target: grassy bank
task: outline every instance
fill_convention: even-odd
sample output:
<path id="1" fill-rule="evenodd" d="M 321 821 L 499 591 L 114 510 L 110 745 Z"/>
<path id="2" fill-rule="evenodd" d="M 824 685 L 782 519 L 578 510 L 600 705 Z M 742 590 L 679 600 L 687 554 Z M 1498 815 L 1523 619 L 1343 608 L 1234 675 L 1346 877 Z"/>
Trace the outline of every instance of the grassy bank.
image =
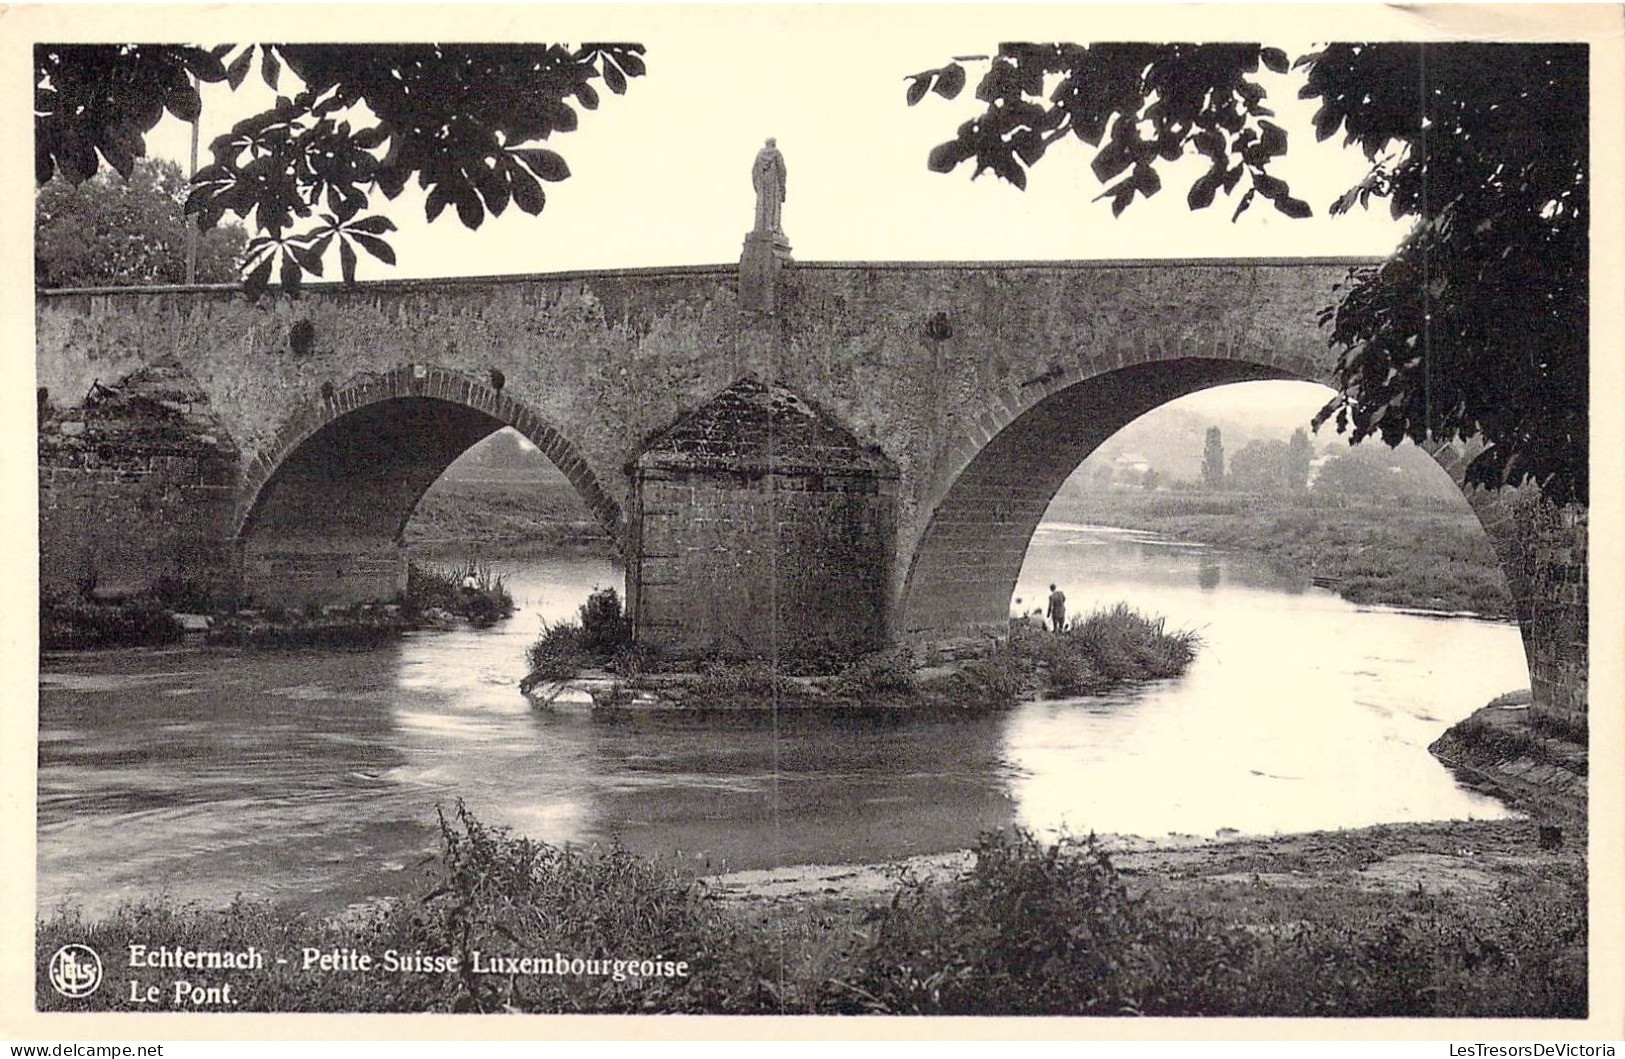
<path id="1" fill-rule="evenodd" d="M 1201 643 L 1195 632 L 1166 629 L 1164 619 L 1147 617 L 1122 604 L 1073 621 L 1059 634 L 1017 624 L 1006 639 L 966 642 L 943 657 L 902 647 L 874 653 L 854 661 L 791 655 L 776 660 L 667 658 L 633 640 L 614 588 L 594 593 L 580 609 L 577 621 L 549 624 L 527 653 L 528 672 L 519 685 L 524 694 L 554 690 L 586 672 L 605 671 L 612 679 L 593 694 L 596 706 L 721 710 L 795 707 L 975 711 L 1009 708 L 1022 698 L 1096 694 L 1128 682 L 1164 679 L 1184 674 Z"/>
<path id="2" fill-rule="evenodd" d="M 163 601 L 150 594 L 125 600 L 105 602 L 87 598 L 43 597 L 40 601 L 39 629 L 41 648 L 45 650 L 82 650 L 134 646 L 156 646 L 176 642 L 182 638 L 183 630 Z"/>
<path id="3" fill-rule="evenodd" d="M 1311 493 L 1298 496 L 1197 492 L 1149 492 L 1119 491 L 1066 494 L 1053 504 L 1047 517 L 1053 520 L 1105 524 L 1154 532 L 1178 539 L 1257 553 L 1300 577 L 1321 579 L 1350 602 L 1449 611 L 1469 611 L 1491 617 L 1510 617 L 1510 600 L 1491 545 L 1473 514 L 1460 505 L 1432 501 L 1405 505 L 1323 499 Z"/>
<path id="4" fill-rule="evenodd" d="M 1563 829 L 1585 820 L 1587 811 L 1589 731 L 1584 717 L 1569 720 L 1533 709 L 1529 691 L 1505 694 L 1446 730 L 1428 749 L 1451 769 L 1461 783 L 1492 794 L 1550 827 Z"/>
<path id="5" fill-rule="evenodd" d="M 206 645 L 285 650 L 305 648 L 371 648 L 391 641 L 407 630 L 464 621 L 482 628 L 512 615 L 515 606 L 502 577 L 478 561 L 447 565 L 411 561 L 405 591 L 393 602 L 378 601 L 338 606 L 312 603 L 256 607 L 173 582 L 119 601 L 47 596 L 40 601 L 40 639 L 44 650 L 72 650 L 161 645 L 181 641 L 184 632 L 178 613 L 198 617 Z"/>
<path id="6" fill-rule="evenodd" d="M 408 630 L 466 622 L 477 627 L 487 627 L 512 615 L 515 606 L 502 577 L 483 564 L 471 561 L 448 566 L 414 561 L 409 562 L 406 590 L 392 603 L 359 603 L 347 606 L 281 606 L 240 611 L 215 616 L 204 639 L 208 644 L 271 649 L 324 648 L 370 648 L 393 640 Z"/>
<path id="7" fill-rule="evenodd" d="M 447 566 L 413 560 L 408 565 L 407 585 L 400 601 L 401 611 L 410 621 L 426 617 L 437 618 L 442 615 L 463 619 L 478 627 L 487 627 L 512 615 L 515 609 L 512 597 L 506 586 L 505 578 L 483 563 L 472 561 Z"/>
<path id="8" fill-rule="evenodd" d="M 714 886 L 679 869 L 619 850 L 560 849 L 489 828 L 462 810 L 442 823 L 442 849 L 415 892 L 383 908 L 330 920 L 239 902 L 222 911 L 146 902 L 93 922 L 64 911 L 39 923 L 39 966 L 62 944 L 87 944 L 107 957 L 131 944 L 239 952 L 251 945 L 267 956 L 264 969 L 181 973 L 119 970 L 115 981 L 84 1001 L 66 1001 L 41 980 L 36 996 L 41 1009 L 129 1009 L 127 977 L 160 985 L 161 1007 L 171 1005 L 171 978 L 233 987 L 234 1010 L 1354 1016 L 1580 1017 L 1586 1008 L 1586 882 L 1583 853 L 1527 852 L 1523 821 L 1481 831 L 1477 843 L 1513 847 L 1480 886 L 1372 889 L 1353 876 L 1412 846 L 1403 827 L 1335 833 L 1335 854 L 1269 853 L 1268 843 L 1216 852 L 1208 870 L 1123 871 L 1093 838 L 1046 843 L 1013 829 L 983 835 L 968 871 L 945 879 L 904 873 L 876 900 L 823 899 L 755 903 L 720 899 Z M 303 966 L 305 951 L 355 950 L 375 959 L 369 972 L 337 973 Z M 409 973 L 383 969 L 391 950 L 430 969 Z M 526 970 L 490 969 L 493 956 L 535 959 Z M 1309 856 L 1334 857 L 1331 866 L 1304 880 Z M 1459 830 L 1439 839 L 1459 851 L 1465 838 Z M 1302 883 L 1277 886 L 1276 874 Z"/>
<path id="9" fill-rule="evenodd" d="M 559 474 L 507 472 L 485 479 L 442 478 L 425 494 L 409 523 L 406 538 L 409 545 L 448 541 L 521 546 L 525 549 L 609 557 L 618 556 L 614 544 L 577 495 L 573 486 Z"/>

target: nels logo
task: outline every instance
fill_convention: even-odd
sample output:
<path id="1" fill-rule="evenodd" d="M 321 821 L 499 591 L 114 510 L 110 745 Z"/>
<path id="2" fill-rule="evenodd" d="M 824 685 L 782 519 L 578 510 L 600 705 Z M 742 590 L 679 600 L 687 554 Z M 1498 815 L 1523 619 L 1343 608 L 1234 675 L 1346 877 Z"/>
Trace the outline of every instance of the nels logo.
<path id="1" fill-rule="evenodd" d="M 90 996 L 98 989 L 102 979 L 102 968 L 98 953 L 85 945 L 69 944 L 61 947 L 52 955 L 48 967 L 48 979 L 53 988 L 64 997 L 78 999 Z"/>

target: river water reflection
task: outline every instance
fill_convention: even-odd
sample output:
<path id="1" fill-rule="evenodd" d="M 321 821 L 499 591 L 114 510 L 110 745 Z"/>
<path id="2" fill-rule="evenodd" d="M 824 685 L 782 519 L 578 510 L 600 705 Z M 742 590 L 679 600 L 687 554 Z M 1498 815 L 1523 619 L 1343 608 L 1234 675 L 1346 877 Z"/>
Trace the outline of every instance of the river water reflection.
<path id="1" fill-rule="evenodd" d="M 797 715 L 716 719 L 642 716 L 611 722 L 531 709 L 514 686 L 541 620 L 568 616 L 594 586 L 620 583 L 619 569 L 595 559 L 555 559 L 513 566 L 510 583 L 521 611 L 499 629 L 417 633 L 392 647 L 366 652 L 246 654 L 187 647 L 46 658 L 40 680 L 39 909 L 70 899 L 93 915 L 124 899 L 161 894 L 219 904 L 240 893 L 324 910 L 406 889 L 436 842 L 435 808 L 461 798 L 483 819 L 553 842 L 609 840 L 713 869 L 883 860 L 964 847 L 984 828 L 1005 823 L 1142 834 L 1293 831 L 1394 821 L 1505 816 L 1500 804 L 1462 788 L 1424 749 L 1446 727 L 1500 692 L 1528 685 L 1520 639 L 1513 625 L 1355 608 L 1328 592 L 1295 584 L 1256 561 L 1117 531 L 1047 524 L 1037 534 L 1016 594 L 1037 601 L 1060 582 L 1076 615 L 1122 599 L 1202 633 L 1206 647 L 1185 677 L 1100 698 L 1027 704 L 1006 715 L 969 720 L 894 721 Z"/>

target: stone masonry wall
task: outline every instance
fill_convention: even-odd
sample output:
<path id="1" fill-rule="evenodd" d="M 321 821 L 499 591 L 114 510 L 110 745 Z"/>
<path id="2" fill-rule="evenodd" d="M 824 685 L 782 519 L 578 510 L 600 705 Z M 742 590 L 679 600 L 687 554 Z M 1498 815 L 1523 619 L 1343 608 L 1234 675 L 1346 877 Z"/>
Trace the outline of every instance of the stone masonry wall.
<path id="1" fill-rule="evenodd" d="M 632 607 L 639 638 L 674 656 L 777 657 L 854 656 L 885 643 L 889 553 L 894 533 L 894 499 L 873 475 L 737 474 L 652 468 L 639 472 L 634 522 L 640 533 Z"/>
<path id="2" fill-rule="evenodd" d="M 1206 357 L 1261 363 L 1290 377 L 1323 378 L 1333 363 L 1315 316 L 1355 260 L 1206 261 L 795 265 L 785 270 L 775 317 L 741 309 L 734 266 L 359 285 L 308 285 L 297 299 L 271 294 L 252 302 L 233 289 L 42 293 L 36 302 L 37 374 L 53 393 L 83 393 L 93 378 L 118 379 L 159 357 L 174 357 L 207 396 L 248 466 L 275 448 L 287 425 L 321 404 L 324 386 L 343 393 L 361 380 L 424 362 L 478 380 L 499 369 L 511 395 L 577 451 L 585 473 L 623 511 L 632 485 L 625 469 L 651 436 L 749 373 L 785 385 L 838 420 L 863 444 L 879 447 L 899 471 L 897 543 L 890 567 L 894 599 L 937 504 L 986 442 L 1033 404 L 1090 376 L 1132 365 Z"/>
<path id="3" fill-rule="evenodd" d="M 1530 671 L 1533 710 L 1571 722 L 1584 720 L 1588 710 L 1588 511 L 1577 505 L 1560 508 L 1544 500 L 1535 488 L 1468 491 L 1468 498 L 1496 548 L 1520 624 Z"/>
<path id="4" fill-rule="evenodd" d="M 42 593 L 57 595 L 93 594 L 111 597 L 131 594 L 163 580 L 182 582 L 205 592 L 225 594 L 232 588 L 231 522 L 238 474 L 238 456 L 229 436 L 210 412 L 202 395 L 187 387 L 172 368 L 140 372 L 116 392 L 105 392 L 78 407 L 59 409 L 42 403 L 39 428 L 39 569 Z"/>

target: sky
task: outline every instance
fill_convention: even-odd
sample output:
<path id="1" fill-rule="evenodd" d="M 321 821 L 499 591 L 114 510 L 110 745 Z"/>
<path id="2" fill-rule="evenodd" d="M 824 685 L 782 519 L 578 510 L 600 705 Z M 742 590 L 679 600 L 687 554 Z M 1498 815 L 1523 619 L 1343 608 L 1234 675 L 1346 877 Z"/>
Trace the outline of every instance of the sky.
<path id="1" fill-rule="evenodd" d="M 943 64 L 954 56 L 991 53 L 1001 39 L 1141 39 L 1167 36 L 1169 18 L 1208 23 L 1208 38 L 1252 37 L 1301 55 L 1320 40 L 1343 36 L 1332 23 L 1236 27 L 1198 9 L 1171 6 L 1128 23 L 1098 7 L 1049 8 L 1033 27 L 1006 11 L 969 7 L 731 5 L 718 7 L 613 9 L 614 17 L 591 27 L 597 38 L 644 42 L 648 72 L 618 98 L 604 90 L 599 110 L 581 113 L 580 129 L 549 141 L 571 165 L 571 179 L 547 186 L 548 206 L 538 218 L 511 209 L 470 232 L 449 209 L 433 225 L 423 220 L 423 194 L 412 185 L 393 203 L 375 193 L 373 207 L 395 220 L 397 268 L 361 259 L 361 279 L 506 274 L 737 261 L 754 209 L 749 166 L 766 136 L 775 136 L 789 171 L 783 225 L 799 261 L 1047 259 L 1386 255 L 1406 231 L 1382 209 L 1329 218 L 1325 207 L 1367 171 L 1367 160 L 1335 139 L 1317 144 L 1310 122 L 1314 104 L 1295 98 L 1302 74 L 1260 75 L 1290 143 L 1288 155 L 1271 168 L 1317 211 L 1311 219 L 1290 220 L 1260 201 L 1236 222 L 1224 195 L 1207 211 L 1189 211 L 1183 191 L 1207 163 L 1195 156 L 1163 169 L 1165 191 L 1114 218 L 1090 169 L 1088 145 L 1064 141 L 1031 171 L 1025 192 L 985 174 L 973 182 L 968 164 L 945 176 L 926 169 L 927 152 L 980 109 L 972 94 L 979 67 L 970 63 L 971 86 L 951 103 L 932 94 L 916 108 L 905 105 L 906 75 Z M 1231 411 L 1239 401 L 1289 429 L 1317 411 L 1329 391 L 1304 384 L 1253 384 L 1184 398 L 1186 411 Z M 256 67 L 240 90 L 205 84 L 200 164 L 208 164 L 208 141 L 273 100 Z M 191 129 L 170 117 L 149 135 L 149 151 L 186 164 Z M 522 39 L 589 39 L 520 32 Z"/>
<path id="2" fill-rule="evenodd" d="M 1114 219 L 1087 164 L 1092 154 L 1084 143 L 1063 142 L 1033 170 L 1025 193 L 987 174 L 972 182 L 968 165 L 946 176 L 927 170 L 927 152 L 979 109 L 970 88 L 952 103 L 933 95 L 915 108 L 904 104 L 905 76 L 965 53 L 988 53 L 1004 36 L 999 20 L 982 14 L 958 27 L 918 27 L 926 9 L 816 9 L 739 6 L 701 11 L 683 20 L 632 15 L 616 21 L 619 37 L 647 45 L 648 74 L 582 117 L 580 129 L 549 141 L 570 163 L 572 178 L 548 187 L 548 206 L 538 218 L 512 210 L 471 232 L 448 210 L 433 224 L 424 223 L 422 195 L 414 186 L 393 203 L 374 197 L 397 224 L 398 267 L 363 265 L 362 278 L 518 273 L 736 261 L 752 218 L 751 162 L 766 136 L 776 137 L 789 173 L 783 224 L 798 260 L 1034 260 L 1203 256 L 1385 255 L 1405 231 L 1382 210 L 1328 219 L 1324 207 L 1367 171 L 1364 157 L 1334 141 L 1316 144 L 1309 120 L 1313 104 L 1295 98 L 1301 74 L 1262 77 L 1291 144 L 1287 157 L 1274 168 L 1320 215 L 1296 222 L 1258 205 L 1233 224 L 1223 196 L 1208 210 L 1192 213 L 1183 192 L 1206 163 L 1194 156 L 1164 171 L 1165 192 Z M 206 84 L 202 132 L 204 165 L 209 140 L 273 99 L 255 71 L 239 91 Z M 186 163 L 189 129 L 168 118 L 149 138 L 150 150 Z M 1090 39 L 1088 18 L 1053 27 L 1067 39 Z M 1283 40 L 1292 55 L 1307 45 Z"/>

